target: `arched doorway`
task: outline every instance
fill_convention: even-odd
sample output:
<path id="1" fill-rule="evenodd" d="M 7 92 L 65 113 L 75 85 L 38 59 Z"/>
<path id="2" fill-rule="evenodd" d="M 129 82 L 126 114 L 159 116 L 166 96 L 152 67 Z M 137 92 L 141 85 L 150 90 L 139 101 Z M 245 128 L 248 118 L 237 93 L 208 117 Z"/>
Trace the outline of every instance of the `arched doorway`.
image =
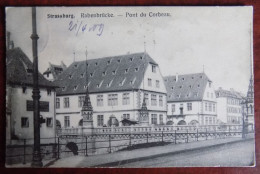
<path id="1" fill-rule="evenodd" d="M 56 128 L 60 129 L 61 128 L 61 124 L 59 120 L 56 120 Z"/>
<path id="2" fill-rule="evenodd" d="M 66 145 L 66 149 L 67 148 L 72 151 L 74 155 L 78 155 L 78 145 L 77 147 L 76 143 L 72 142 L 70 142 Z"/>
<path id="3" fill-rule="evenodd" d="M 193 120 L 189 122 L 189 125 L 193 125 L 194 126 L 199 125 L 199 122 L 197 120 Z"/>
<path id="4" fill-rule="evenodd" d="M 82 128 L 83 124 L 83 119 L 81 119 L 78 124 L 78 126 L 81 126 Z"/>
<path id="5" fill-rule="evenodd" d="M 108 127 L 111 127 L 113 125 L 117 127 L 119 126 L 119 122 L 115 116 L 113 115 L 111 115 L 107 123 Z"/>
<path id="6" fill-rule="evenodd" d="M 175 123 L 172 121 L 167 121 L 166 125 L 173 125 Z"/>
<path id="7" fill-rule="evenodd" d="M 180 120 L 177 125 L 186 125 L 186 122 L 184 120 Z"/>

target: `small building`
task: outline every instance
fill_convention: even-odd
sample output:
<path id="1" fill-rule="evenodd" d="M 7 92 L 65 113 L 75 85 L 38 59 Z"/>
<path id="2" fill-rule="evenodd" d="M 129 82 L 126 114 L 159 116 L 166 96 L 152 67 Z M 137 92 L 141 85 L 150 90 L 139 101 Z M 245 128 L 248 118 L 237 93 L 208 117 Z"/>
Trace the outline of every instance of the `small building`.
<path id="1" fill-rule="evenodd" d="M 33 104 L 32 94 L 33 88 L 33 64 L 30 60 L 20 48 L 15 48 L 11 49 L 8 49 L 6 53 L 6 118 L 7 121 L 6 126 L 6 144 L 15 144 L 16 140 L 27 139 L 27 143 L 33 143 L 33 133 L 34 129 L 33 112 L 34 111 Z M 39 77 L 40 103 L 40 114 L 43 120 L 44 118 L 46 122 L 41 124 L 40 133 L 41 138 L 54 138 L 52 139 L 43 139 L 42 142 L 54 141 L 55 133 L 55 97 L 56 99 L 55 85 L 51 82 L 45 79 L 42 74 L 39 73 L 38 79 Z"/>
<path id="2" fill-rule="evenodd" d="M 49 62 L 49 66 L 47 70 L 43 73 L 44 77 L 48 80 L 53 81 L 58 79 L 58 75 L 59 75 L 67 68 L 65 64 L 63 62 L 62 60 L 60 65 L 56 65 L 52 64 Z"/>
<path id="3" fill-rule="evenodd" d="M 91 103 L 93 107 L 93 123 L 94 127 L 110 127 L 112 122 L 117 126 L 122 126 L 131 124 L 135 124 L 139 122 L 139 111 L 142 105 L 144 96 L 145 98 L 149 114 L 149 124 L 166 124 L 166 88 L 165 88 L 158 64 L 146 53 L 136 53 L 119 56 L 115 56 L 95 59 L 91 59 L 86 61 L 78 61 L 74 62 L 59 75 L 57 80 L 53 81 L 61 87 L 57 91 L 56 105 L 57 111 L 57 122 L 62 127 L 75 127 L 82 126 L 82 120 L 81 111 L 85 98 L 87 87 L 88 87 Z"/>
<path id="4" fill-rule="evenodd" d="M 243 95 L 233 89 L 227 90 L 225 90 L 220 87 L 219 89 L 215 91 L 217 99 L 218 106 L 217 109 L 217 116 L 219 123 L 236 124 L 242 124 L 242 109 L 241 104 L 243 97 Z"/>
<path id="5" fill-rule="evenodd" d="M 170 125 L 172 124 L 177 125 L 209 125 L 216 124 L 217 118 L 217 105 L 216 98 L 212 81 L 209 79 L 205 73 L 196 73 L 194 74 L 189 74 L 172 76 L 168 76 L 164 77 L 164 82 L 167 89 L 167 124 Z"/>

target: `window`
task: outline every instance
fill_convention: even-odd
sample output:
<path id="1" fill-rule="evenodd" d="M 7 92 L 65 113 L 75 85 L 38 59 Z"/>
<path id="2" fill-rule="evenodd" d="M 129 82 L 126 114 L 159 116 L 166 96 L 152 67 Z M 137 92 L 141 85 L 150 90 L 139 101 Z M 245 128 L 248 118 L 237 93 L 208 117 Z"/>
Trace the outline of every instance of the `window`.
<path id="1" fill-rule="evenodd" d="M 53 127 L 53 119 L 51 118 L 46 118 L 46 126 L 49 127 Z"/>
<path id="2" fill-rule="evenodd" d="M 207 92 L 207 98 L 209 98 L 209 92 Z"/>
<path id="3" fill-rule="evenodd" d="M 123 93 L 123 105 L 127 105 L 130 104 L 130 98 L 129 93 Z"/>
<path id="4" fill-rule="evenodd" d="M 135 68 L 135 72 L 139 71 L 138 70 L 138 68 Z"/>
<path id="5" fill-rule="evenodd" d="M 152 79 L 148 78 L 148 86 L 152 86 Z"/>
<path id="6" fill-rule="evenodd" d="M 22 87 L 22 92 L 25 94 L 27 94 L 27 89 L 26 91 L 27 88 L 26 87 Z"/>
<path id="7" fill-rule="evenodd" d="M 128 73 L 128 70 L 130 69 L 125 69 L 125 73 Z"/>
<path id="8" fill-rule="evenodd" d="M 209 88 L 211 88 L 211 82 L 209 82 Z"/>
<path id="9" fill-rule="evenodd" d="M 116 73 L 115 69 L 114 71 L 113 69 L 112 74 L 115 75 Z"/>
<path id="10" fill-rule="evenodd" d="M 131 63 L 133 60 L 133 58 L 130 58 Z"/>
<path id="11" fill-rule="evenodd" d="M 78 106 L 81 107 L 83 106 L 85 98 L 85 96 L 79 96 L 78 99 Z"/>
<path id="12" fill-rule="evenodd" d="M 212 124 L 212 117 L 209 117 L 209 124 Z"/>
<path id="13" fill-rule="evenodd" d="M 151 123 L 157 125 L 157 114 L 151 114 Z"/>
<path id="14" fill-rule="evenodd" d="M 70 97 L 65 97 L 64 100 L 64 108 L 69 108 L 70 107 L 69 98 Z"/>
<path id="15" fill-rule="evenodd" d="M 163 96 L 159 95 L 159 106 L 163 106 Z"/>
<path id="16" fill-rule="evenodd" d="M 93 73 L 90 73 L 90 77 L 93 77 Z"/>
<path id="17" fill-rule="evenodd" d="M 112 62 L 110 61 L 111 60 L 107 61 L 107 65 L 108 65 Z"/>
<path id="18" fill-rule="evenodd" d="M 213 93 L 211 93 L 211 98 L 213 98 Z"/>
<path id="19" fill-rule="evenodd" d="M 118 105 L 118 94 L 109 94 L 108 97 L 108 106 L 113 106 Z"/>
<path id="20" fill-rule="evenodd" d="M 151 104 L 152 106 L 156 106 L 157 104 L 157 96 L 154 94 L 152 94 L 151 97 Z"/>
<path id="21" fill-rule="evenodd" d="M 21 120 L 21 127 L 24 128 L 28 128 L 29 126 L 29 118 L 27 117 L 22 117 Z"/>
<path id="22" fill-rule="evenodd" d="M 96 62 L 95 64 L 97 67 L 98 63 L 98 62 Z"/>
<path id="23" fill-rule="evenodd" d="M 214 103 L 213 106 L 213 112 L 215 112 L 216 107 Z"/>
<path id="24" fill-rule="evenodd" d="M 102 72 L 102 76 L 105 76 L 106 74 L 106 72 Z"/>
<path id="25" fill-rule="evenodd" d="M 205 111 L 209 110 L 208 109 L 207 103 L 205 103 Z"/>
<path id="26" fill-rule="evenodd" d="M 76 86 L 78 85 L 74 86 L 74 90 L 76 90 L 78 86 Z"/>
<path id="27" fill-rule="evenodd" d="M 84 74 L 82 74 L 81 73 L 80 78 L 83 78 L 84 76 Z"/>
<path id="28" fill-rule="evenodd" d="M 47 95 L 50 96 L 51 96 L 51 89 L 47 89 Z"/>
<path id="29" fill-rule="evenodd" d="M 212 103 L 209 103 L 209 107 L 208 105 L 209 111 L 212 111 Z"/>
<path id="30" fill-rule="evenodd" d="M 97 118 L 97 126 L 103 126 L 104 124 L 104 116 L 102 115 L 98 115 Z"/>
<path id="31" fill-rule="evenodd" d="M 65 87 L 62 87 L 62 91 L 65 91 Z"/>
<path id="32" fill-rule="evenodd" d="M 161 113 L 159 116 L 160 125 L 163 125 L 163 115 Z"/>
<path id="33" fill-rule="evenodd" d="M 70 117 L 68 116 L 64 116 L 64 124 L 65 128 L 70 127 Z"/>
<path id="34" fill-rule="evenodd" d="M 147 106 L 149 103 L 149 94 L 147 93 L 145 93 L 145 100 Z"/>
<path id="35" fill-rule="evenodd" d="M 123 114 L 123 119 L 130 119 L 130 114 Z"/>
<path id="36" fill-rule="evenodd" d="M 159 88 L 160 86 L 159 80 L 156 80 L 156 87 Z"/>
<path id="37" fill-rule="evenodd" d="M 156 73 L 156 66 L 154 65 L 152 65 L 152 72 L 155 73 Z"/>
<path id="38" fill-rule="evenodd" d="M 172 115 L 175 111 L 175 104 L 173 104 L 171 105 Z"/>
<path id="39" fill-rule="evenodd" d="M 76 64 L 73 66 L 76 68 L 79 66 Z"/>
<path id="40" fill-rule="evenodd" d="M 60 108 L 60 98 L 56 98 L 56 108 Z"/>
<path id="41" fill-rule="evenodd" d="M 97 95 L 97 106 L 103 106 L 103 95 Z"/>
<path id="42" fill-rule="evenodd" d="M 205 117 L 205 124 L 208 125 L 208 117 Z"/>
<path id="43" fill-rule="evenodd" d="M 192 110 L 192 103 L 187 103 L 187 110 L 190 111 Z"/>

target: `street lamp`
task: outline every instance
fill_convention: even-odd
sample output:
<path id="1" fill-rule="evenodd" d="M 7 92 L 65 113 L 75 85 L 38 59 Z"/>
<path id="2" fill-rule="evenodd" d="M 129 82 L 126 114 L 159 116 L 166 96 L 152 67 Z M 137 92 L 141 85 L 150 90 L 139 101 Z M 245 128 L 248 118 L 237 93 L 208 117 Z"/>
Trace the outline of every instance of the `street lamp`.
<path id="1" fill-rule="evenodd" d="M 32 41 L 33 63 L 33 96 L 32 94 L 33 101 L 33 105 L 34 109 L 33 113 L 34 123 L 34 138 L 33 157 L 31 166 L 34 167 L 41 167 L 43 166 L 40 152 L 40 103 L 39 101 L 40 97 L 40 93 L 38 85 L 38 60 L 37 45 L 37 41 L 39 38 L 37 34 L 36 15 L 36 7 L 32 7 L 32 33 L 31 37 Z"/>
<path id="2" fill-rule="evenodd" d="M 248 117 L 248 100 L 247 98 L 243 98 L 241 103 L 242 107 L 242 138 L 246 138 L 247 129 Z M 245 112 L 245 108 L 244 108 L 246 105 L 246 113 Z M 246 114 L 246 118 L 245 119 L 245 114 Z"/>

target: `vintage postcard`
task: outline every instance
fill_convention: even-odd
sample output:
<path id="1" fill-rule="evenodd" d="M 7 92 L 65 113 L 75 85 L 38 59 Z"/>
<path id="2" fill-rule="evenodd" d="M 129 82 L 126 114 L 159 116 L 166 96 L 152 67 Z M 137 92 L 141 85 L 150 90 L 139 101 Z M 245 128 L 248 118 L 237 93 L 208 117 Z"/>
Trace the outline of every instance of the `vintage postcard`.
<path id="1" fill-rule="evenodd" d="M 253 66 L 253 6 L 211 7 L 147 7 L 6 7 L 6 167 L 131 167 L 255 167 L 254 81 Z"/>

